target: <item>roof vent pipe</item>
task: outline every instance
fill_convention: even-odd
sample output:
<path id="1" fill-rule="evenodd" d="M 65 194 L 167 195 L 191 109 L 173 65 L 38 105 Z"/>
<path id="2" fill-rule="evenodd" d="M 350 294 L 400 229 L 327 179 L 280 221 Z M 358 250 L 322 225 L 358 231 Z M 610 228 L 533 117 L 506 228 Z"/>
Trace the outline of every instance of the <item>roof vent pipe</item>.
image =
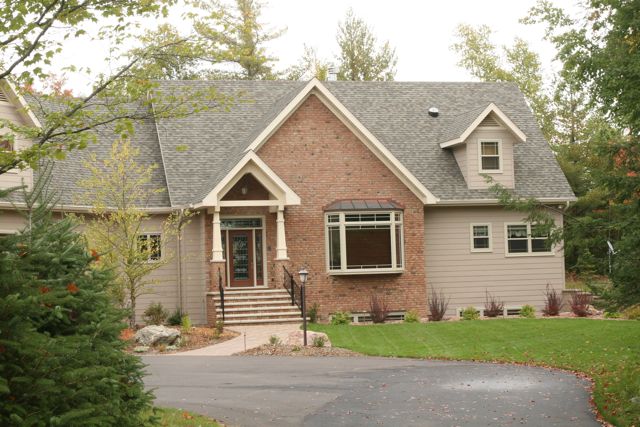
<path id="1" fill-rule="evenodd" d="M 428 114 L 432 117 L 438 117 L 439 113 L 439 111 L 437 107 L 431 107 L 430 109 L 429 107 Z"/>

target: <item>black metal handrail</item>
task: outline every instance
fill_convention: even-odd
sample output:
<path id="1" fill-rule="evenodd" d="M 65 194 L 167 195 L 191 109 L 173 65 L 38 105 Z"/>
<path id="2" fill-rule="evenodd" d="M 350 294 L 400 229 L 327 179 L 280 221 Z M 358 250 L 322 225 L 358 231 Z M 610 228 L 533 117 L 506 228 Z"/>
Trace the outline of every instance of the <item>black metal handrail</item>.
<path id="1" fill-rule="evenodd" d="M 296 283 L 293 275 L 283 266 L 284 274 L 284 288 L 287 290 L 291 297 L 291 306 L 296 305 L 302 310 L 304 303 L 304 297 L 302 287 Z"/>
<path id="2" fill-rule="evenodd" d="M 220 268 L 218 268 L 218 283 L 220 298 L 220 306 L 221 308 L 223 322 L 225 319 L 225 301 L 224 290 L 223 281 L 221 273 Z"/>

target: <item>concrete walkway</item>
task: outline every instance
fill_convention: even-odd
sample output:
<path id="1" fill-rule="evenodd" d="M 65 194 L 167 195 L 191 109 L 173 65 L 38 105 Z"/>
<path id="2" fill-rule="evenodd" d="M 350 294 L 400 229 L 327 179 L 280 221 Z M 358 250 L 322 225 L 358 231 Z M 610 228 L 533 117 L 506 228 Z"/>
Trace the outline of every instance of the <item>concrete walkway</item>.
<path id="1" fill-rule="evenodd" d="M 300 329 L 300 324 L 294 323 L 289 324 L 263 325 L 241 326 L 233 326 L 226 329 L 235 331 L 241 334 L 231 340 L 194 350 L 176 353 L 175 356 L 227 356 L 253 348 L 258 347 L 269 342 L 269 338 L 273 335 L 276 335 L 284 342 L 290 333 Z"/>

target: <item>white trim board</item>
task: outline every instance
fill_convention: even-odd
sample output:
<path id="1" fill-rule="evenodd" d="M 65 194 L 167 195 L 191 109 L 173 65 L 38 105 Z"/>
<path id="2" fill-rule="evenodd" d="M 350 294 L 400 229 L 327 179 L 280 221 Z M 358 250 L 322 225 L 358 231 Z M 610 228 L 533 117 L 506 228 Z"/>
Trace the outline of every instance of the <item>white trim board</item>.
<path id="1" fill-rule="evenodd" d="M 490 103 L 479 115 L 462 133 L 459 137 L 440 143 L 440 148 L 445 148 L 464 143 L 470 135 L 491 112 L 496 115 L 501 123 L 509 130 L 511 131 L 516 138 L 516 142 L 526 142 L 526 134 L 510 120 L 507 115 L 500 110 L 494 103 Z"/>

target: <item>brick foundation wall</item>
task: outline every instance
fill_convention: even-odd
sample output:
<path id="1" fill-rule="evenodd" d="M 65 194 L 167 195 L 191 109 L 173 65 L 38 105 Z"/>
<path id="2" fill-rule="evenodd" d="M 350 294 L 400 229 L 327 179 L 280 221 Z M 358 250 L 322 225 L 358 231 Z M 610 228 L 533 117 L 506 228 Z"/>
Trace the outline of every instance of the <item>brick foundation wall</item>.
<path id="1" fill-rule="evenodd" d="M 383 293 L 391 310 L 417 309 L 421 316 L 427 316 L 424 249 L 424 212 L 422 202 L 336 117 L 315 96 L 311 96 L 256 153 L 301 197 L 302 205 L 286 207 L 285 222 L 289 264 L 294 271 L 304 264 L 310 272 L 307 300 L 309 304 L 319 303 L 321 317 L 326 318 L 328 314 L 341 309 L 356 312 L 368 311 L 371 293 Z M 404 227 L 405 271 L 400 274 L 334 276 L 327 274 L 325 248 L 324 206 L 338 199 L 361 199 L 365 198 L 390 198 L 404 205 Z M 271 250 L 268 254 L 269 270 L 270 285 L 275 281 L 281 281 L 282 275 L 275 263 L 275 214 L 267 219 L 267 236 Z"/>

